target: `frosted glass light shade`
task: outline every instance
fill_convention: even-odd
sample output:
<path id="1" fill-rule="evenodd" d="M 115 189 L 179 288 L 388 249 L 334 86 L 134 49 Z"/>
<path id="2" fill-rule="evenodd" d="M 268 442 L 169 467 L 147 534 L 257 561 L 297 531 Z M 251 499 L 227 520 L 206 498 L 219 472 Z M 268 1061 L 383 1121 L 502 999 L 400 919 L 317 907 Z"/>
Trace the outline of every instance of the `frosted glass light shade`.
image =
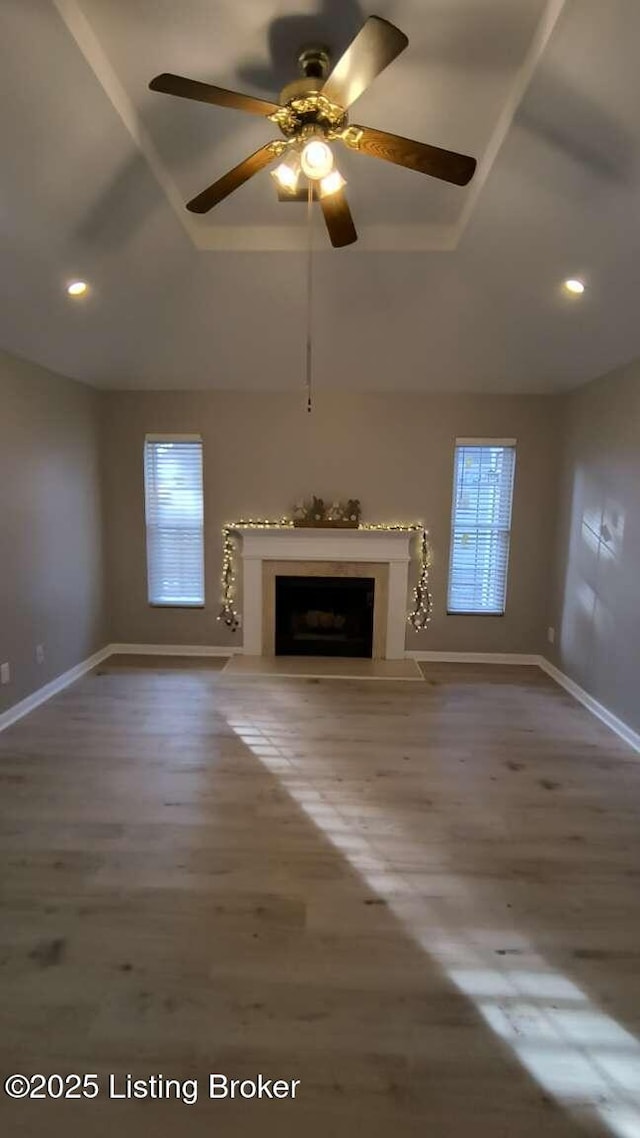
<path id="1" fill-rule="evenodd" d="M 346 181 L 338 169 L 334 168 L 328 175 L 321 180 L 320 185 L 320 193 L 323 198 L 328 197 L 340 191 L 346 185 Z"/>
<path id="2" fill-rule="evenodd" d="M 300 175 L 300 162 L 297 155 L 290 155 L 285 161 L 278 165 L 276 169 L 271 172 L 272 176 L 278 185 L 290 193 L 295 193 L 297 189 Z"/>
<path id="3" fill-rule="evenodd" d="M 333 154 L 328 144 L 322 138 L 312 138 L 303 148 L 301 155 L 301 164 L 304 174 L 312 180 L 320 180 L 324 178 L 331 172 L 334 163 Z"/>

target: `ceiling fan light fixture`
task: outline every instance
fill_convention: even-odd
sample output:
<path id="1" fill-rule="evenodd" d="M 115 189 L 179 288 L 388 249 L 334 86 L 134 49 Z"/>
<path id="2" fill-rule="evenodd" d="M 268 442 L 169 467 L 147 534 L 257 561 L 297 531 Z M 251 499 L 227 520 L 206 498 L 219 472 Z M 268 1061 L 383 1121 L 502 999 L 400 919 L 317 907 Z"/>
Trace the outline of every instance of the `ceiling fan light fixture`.
<path id="1" fill-rule="evenodd" d="M 306 142 L 301 153 L 301 165 L 303 173 L 309 178 L 315 181 L 320 181 L 330 174 L 334 165 L 334 157 L 331 149 L 322 136 L 314 136 Z"/>
<path id="2" fill-rule="evenodd" d="M 297 191 L 301 170 L 300 165 L 300 161 L 297 155 L 292 154 L 272 171 L 271 175 L 278 186 L 288 192 L 293 194 Z"/>
<path id="3" fill-rule="evenodd" d="M 338 169 L 334 168 L 328 175 L 321 179 L 320 184 L 320 194 L 322 198 L 328 197 L 338 192 L 346 186 L 347 182 Z"/>
<path id="4" fill-rule="evenodd" d="M 334 169 L 333 143 L 338 141 L 354 151 L 460 187 L 467 185 L 476 172 L 475 158 L 367 126 L 348 125 L 350 108 L 408 46 L 408 37 L 385 18 L 369 15 L 337 61 L 330 60 L 328 49 L 316 44 L 301 49 L 299 56 L 301 76 L 284 87 L 277 103 L 165 71 L 148 84 L 153 91 L 216 106 L 233 108 L 268 120 L 277 127 L 284 139 L 270 140 L 216 180 L 185 205 L 190 212 L 201 215 L 209 212 L 238 188 L 268 167 L 272 170 L 280 201 L 303 201 L 306 195 L 298 186 L 302 173 L 309 182 L 309 201 L 320 198 L 324 220 L 333 246 L 338 249 L 357 241 L 357 235 L 340 176 L 328 179 Z M 301 166 L 293 167 L 288 160 L 293 150 Z M 272 166 L 284 159 L 275 172 Z"/>

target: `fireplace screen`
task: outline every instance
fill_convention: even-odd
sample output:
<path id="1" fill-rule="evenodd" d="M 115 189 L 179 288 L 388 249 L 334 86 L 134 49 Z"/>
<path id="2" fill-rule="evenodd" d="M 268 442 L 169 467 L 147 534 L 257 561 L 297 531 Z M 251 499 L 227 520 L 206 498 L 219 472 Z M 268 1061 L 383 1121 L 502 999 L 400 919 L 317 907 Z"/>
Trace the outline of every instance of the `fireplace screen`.
<path id="1" fill-rule="evenodd" d="M 374 594 L 375 582 L 374 578 L 346 577 L 311 577 L 277 576 L 275 583 L 276 610 L 275 617 L 275 655 L 314 655 L 323 656 L 372 657 Z"/>

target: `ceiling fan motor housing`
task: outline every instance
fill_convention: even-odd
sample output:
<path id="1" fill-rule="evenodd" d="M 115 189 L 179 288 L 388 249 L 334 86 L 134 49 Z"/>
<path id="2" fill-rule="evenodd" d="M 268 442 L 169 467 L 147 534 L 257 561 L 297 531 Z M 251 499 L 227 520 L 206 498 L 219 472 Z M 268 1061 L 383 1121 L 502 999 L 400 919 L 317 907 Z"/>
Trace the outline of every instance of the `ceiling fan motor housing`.
<path id="1" fill-rule="evenodd" d="M 319 94 L 325 81 L 317 77 L 303 77 L 295 80 L 285 86 L 280 94 L 279 100 L 281 105 L 285 106 L 295 99 L 304 99 L 312 95 Z"/>
<path id="2" fill-rule="evenodd" d="M 330 69 L 330 54 L 327 47 L 315 45 L 310 45 L 301 49 L 298 58 L 298 64 L 302 75 L 306 78 L 316 78 L 324 81 L 328 77 Z"/>
<path id="3" fill-rule="evenodd" d="M 330 68 L 330 56 L 327 48 L 316 45 L 302 48 L 297 58 L 302 77 L 286 85 L 280 93 L 279 101 L 282 109 L 268 117 L 279 126 L 283 134 L 291 141 L 301 142 L 313 134 L 327 135 L 342 129 L 347 125 L 347 115 L 344 108 L 328 99 L 322 93 Z"/>
<path id="4" fill-rule="evenodd" d="M 327 47 L 312 45 L 301 49 L 298 56 L 298 63 L 301 77 L 286 85 L 281 92 L 279 100 L 283 111 L 271 116 L 289 140 L 296 136 L 300 141 L 311 132 L 324 134 L 346 124 L 346 113 L 343 108 L 327 100 L 322 91 L 331 67 L 330 55 Z"/>
<path id="5" fill-rule="evenodd" d="M 300 77 L 285 86 L 280 94 L 280 104 L 285 106 L 295 99 L 303 100 L 309 96 L 318 95 L 323 87 L 330 69 L 330 58 L 327 48 L 316 46 L 309 46 L 300 50 L 298 57 L 298 62 Z"/>

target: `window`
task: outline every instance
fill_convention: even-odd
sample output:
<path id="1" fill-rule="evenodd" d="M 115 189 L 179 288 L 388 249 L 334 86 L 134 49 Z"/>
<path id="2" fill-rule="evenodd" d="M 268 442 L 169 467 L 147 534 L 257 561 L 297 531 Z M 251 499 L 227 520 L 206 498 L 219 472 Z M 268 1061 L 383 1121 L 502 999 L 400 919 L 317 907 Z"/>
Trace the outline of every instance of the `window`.
<path id="1" fill-rule="evenodd" d="M 515 458 L 515 440 L 462 440 L 458 439 L 455 450 L 453 507 L 448 597 L 448 613 L 468 613 L 503 614 L 505 610 Z"/>
<path id="2" fill-rule="evenodd" d="M 144 460 L 148 596 L 149 604 L 173 606 L 200 606 L 204 604 L 203 494 L 202 461 L 202 442 L 198 436 L 178 436 L 162 438 L 149 435 L 145 441 Z"/>

